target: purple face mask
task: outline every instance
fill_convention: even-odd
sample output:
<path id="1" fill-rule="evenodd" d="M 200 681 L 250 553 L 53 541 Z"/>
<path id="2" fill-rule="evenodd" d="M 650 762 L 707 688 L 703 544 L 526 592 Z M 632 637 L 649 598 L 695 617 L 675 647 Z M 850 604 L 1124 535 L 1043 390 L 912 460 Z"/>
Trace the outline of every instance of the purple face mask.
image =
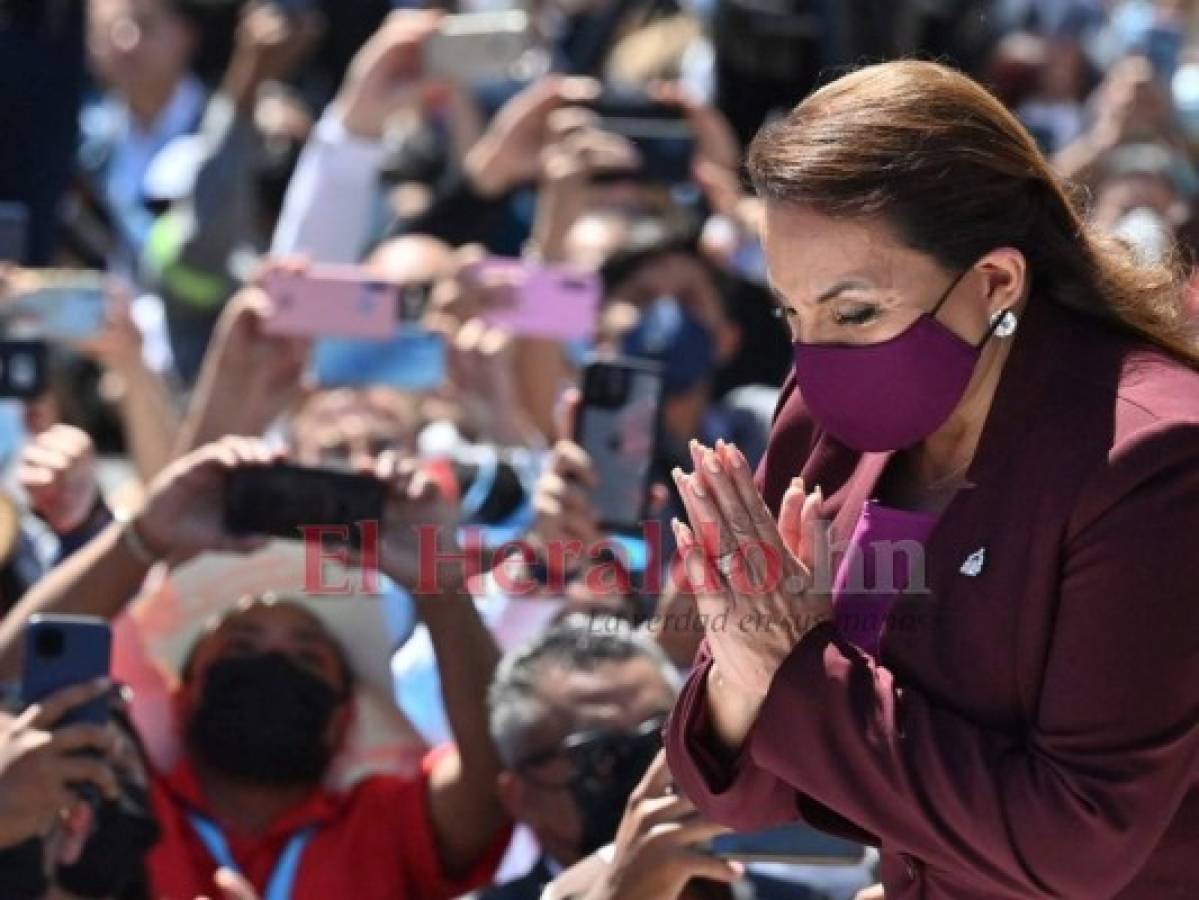
<path id="1" fill-rule="evenodd" d="M 814 420 L 845 445 L 862 452 L 897 450 L 917 444 L 943 424 L 963 397 L 983 347 L 995 327 L 991 327 L 977 346 L 966 342 L 937 320 L 935 315 L 966 272 L 955 279 L 929 314 L 925 313 L 903 332 L 889 340 L 867 345 L 825 344 L 793 342 L 794 365 L 798 388 Z"/>

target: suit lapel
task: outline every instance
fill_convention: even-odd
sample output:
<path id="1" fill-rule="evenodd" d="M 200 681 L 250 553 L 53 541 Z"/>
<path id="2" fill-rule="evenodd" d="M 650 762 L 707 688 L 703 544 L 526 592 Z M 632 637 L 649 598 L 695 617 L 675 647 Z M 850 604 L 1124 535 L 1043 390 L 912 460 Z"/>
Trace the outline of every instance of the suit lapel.
<path id="1" fill-rule="evenodd" d="M 833 493 L 825 498 L 825 502 L 819 512 L 821 520 L 830 520 L 830 539 L 834 546 L 843 546 L 849 540 L 865 502 L 875 494 L 880 479 L 894 453 L 888 452 L 862 454 L 850 477 Z"/>

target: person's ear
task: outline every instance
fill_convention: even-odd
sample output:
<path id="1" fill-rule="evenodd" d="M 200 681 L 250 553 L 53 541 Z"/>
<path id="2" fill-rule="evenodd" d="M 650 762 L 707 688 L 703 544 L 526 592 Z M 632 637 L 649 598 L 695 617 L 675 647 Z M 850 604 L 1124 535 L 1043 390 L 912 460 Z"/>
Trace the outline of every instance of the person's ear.
<path id="1" fill-rule="evenodd" d="M 353 691 L 339 703 L 331 717 L 327 732 L 331 748 L 336 750 L 342 747 L 354 723 L 356 716 L 356 708 L 355 695 Z"/>
<path id="2" fill-rule="evenodd" d="M 511 771 L 503 770 L 497 776 L 497 791 L 500 802 L 507 814 L 515 821 L 519 822 L 524 820 L 523 815 L 526 811 L 525 792 L 525 786 L 519 777 Z"/>
<path id="3" fill-rule="evenodd" d="M 982 274 L 985 295 L 987 299 L 987 314 L 991 316 L 1008 309 L 1018 306 L 1026 297 L 1028 285 L 1027 261 L 1021 251 L 1010 247 L 1004 247 L 993 250 L 981 258 L 975 267 Z"/>

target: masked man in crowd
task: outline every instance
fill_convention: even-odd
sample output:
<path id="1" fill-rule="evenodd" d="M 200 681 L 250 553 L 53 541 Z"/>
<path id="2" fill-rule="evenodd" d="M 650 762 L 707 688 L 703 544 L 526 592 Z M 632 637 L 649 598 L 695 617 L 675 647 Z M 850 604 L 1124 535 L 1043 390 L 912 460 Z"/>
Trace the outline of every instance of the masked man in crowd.
<path id="1" fill-rule="evenodd" d="M 193 647 L 176 707 L 186 753 L 173 771 L 155 776 L 151 791 L 164 836 L 149 858 L 152 896 L 177 900 L 220 895 L 212 878 L 218 865 L 240 872 L 259 894 L 302 900 L 451 897 L 488 881 L 508 836 L 507 819 L 496 790 L 499 761 L 488 735 L 485 693 L 498 653 L 463 588 L 461 567 L 443 561 L 454 551 L 452 516 L 426 477 L 388 455 L 374 471 L 390 488 L 377 554 L 380 571 L 410 589 L 433 642 L 457 749 L 432 754 L 415 780 L 375 775 L 343 794 L 327 791 L 322 783 L 350 723 L 348 655 L 310 614 L 292 604 L 260 598 L 242 603 Z M 255 550 L 264 539 L 230 535 L 222 523 L 224 485 L 229 471 L 267 464 L 277 458 L 258 441 L 228 437 L 178 459 L 150 486 L 143 509 L 128 521 L 115 523 L 40 582 L 0 625 L 0 668 L 10 675 L 18 664 L 19 633 L 29 615 L 40 612 L 117 616 L 157 560 L 177 563 L 209 550 Z M 433 571 L 418 572 L 422 542 Z"/>

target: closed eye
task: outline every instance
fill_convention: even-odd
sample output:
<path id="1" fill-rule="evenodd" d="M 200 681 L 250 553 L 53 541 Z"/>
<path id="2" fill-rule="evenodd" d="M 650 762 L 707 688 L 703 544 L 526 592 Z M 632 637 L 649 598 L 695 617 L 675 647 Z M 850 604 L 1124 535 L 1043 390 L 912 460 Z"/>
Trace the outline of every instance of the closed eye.
<path id="1" fill-rule="evenodd" d="M 835 315 L 835 320 L 838 325 L 847 325 L 856 326 L 865 325 L 876 318 L 879 311 L 877 307 L 871 306 L 863 306 L 858 308 L 849 310 L 839 310 Z"/>

